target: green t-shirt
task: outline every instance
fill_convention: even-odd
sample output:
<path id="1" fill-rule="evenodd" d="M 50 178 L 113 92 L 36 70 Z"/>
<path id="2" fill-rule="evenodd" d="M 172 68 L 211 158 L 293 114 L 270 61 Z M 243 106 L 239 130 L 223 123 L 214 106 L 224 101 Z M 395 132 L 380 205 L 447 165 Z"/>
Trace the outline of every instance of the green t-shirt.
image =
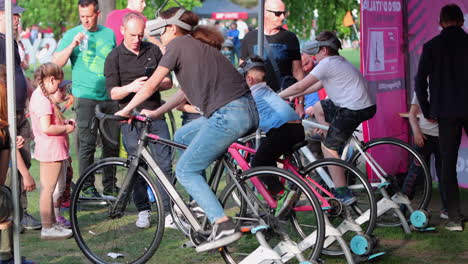
<path id="1" fill-rule="evenodd" d="M 115 36 L 112 30 L 98 24 L 98 30 L 93 32 L 89 31 L 85 33 L 88 35 L 88 49 L 80 52 L 79 46 L 75 47 L 70 57 L 72 65 L 72 92 L 74 96 L 84 98 L 99 100 L 111 100 L 107 93 L 105 84 L 104 67 L 105 61 L 107 56 L 116 45 Z M 71 44 L 74 37 L 80 32 L 85 32 L 84 28 L 80 25 L 69 30 L 65 33 L 58 46 L 57 51 L 61 51 Z"/>

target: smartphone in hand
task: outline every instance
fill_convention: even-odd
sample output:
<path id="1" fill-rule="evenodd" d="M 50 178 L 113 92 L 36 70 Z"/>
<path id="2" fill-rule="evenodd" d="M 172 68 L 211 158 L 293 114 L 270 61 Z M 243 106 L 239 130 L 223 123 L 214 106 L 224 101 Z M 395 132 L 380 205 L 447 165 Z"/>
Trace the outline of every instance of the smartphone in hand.
<path id="1" fill-rule="evenodd" d="M 156 68 L 154 67 L 145 67 L 145 77 L 146 75 L 149 79 L 151 76 L 154 72 Z"/>

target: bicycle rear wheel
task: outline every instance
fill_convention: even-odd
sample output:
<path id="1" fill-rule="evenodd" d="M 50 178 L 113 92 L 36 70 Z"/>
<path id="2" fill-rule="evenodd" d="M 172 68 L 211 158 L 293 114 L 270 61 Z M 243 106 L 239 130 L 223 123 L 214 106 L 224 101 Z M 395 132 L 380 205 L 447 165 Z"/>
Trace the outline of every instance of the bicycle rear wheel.
<path id="1" fill-rule="evenodd" d="M 307 248 L 302 254 L 312 260 L 317 260 L 320 254 L 322 248 L 325 232 L 323 213 L 319 202 L 310 189 L 302 180 L 290 172 L 274 167 L 256 167 L 242 173 L 238 181 L 243 190 L 247 193 L 247 197 L 242 196 L 235 183 L 232 183 L 226 187 L 220 197 L 220 200 L 225 210 L 225 213 L 233 219 L 239 227 L 246 229 L 252 228 L 259 225 L 258 220 L 254 215 L 251 209 L 247 205 L 246 199 L 253 204 L 261 218 L 269 225 L 269 229 L 263 232 L 270 247 L 274 248 L 282 241 L 282 237 L 276 232 L 280 229 L 287 233 L 291 240 Z M 251 181 L 259 176 L 271 179 L 275 178 L 284 183 L 288 190 L 297 192 L 290 215 L 280 219 L 275 216 L 276 208 L 267 204 L 263 198 L 254 191 L 255 187 Z M 247 258 L 255 249 L 259 247 L 259 243 L 253 234 L 246 232 L 241 239 L 221 249 L 220 252 L 224 259 L 228 263 L 239 263 Z M 292 219 L 296 222 L 300 222 L 300 233 L 299 233 Z M 307 241 L 309 245 L 307 246 L 304 238 L 301 234 L 307 234 Z"/>
<path id="2" fill-rule="evenodd" d="M 426 209 L 430 202 L 432 187 L 432 180 L 430 171 L 422 156 L 411 146 L 405 142 L 394 138 L 380 138 L 368 142 L 362 146 L 363 151 L 377 164 L 384 177 L 391 183 L 386 189 L 390 197 L 400 192 L 408 196 L 411 206 L 414 210 L 421 209 Z M 360 152 L 356 151 L 350 159 L 350 163 L 354 165 L 366 174 L 373 187 L 377 187 L 381 182 L 367 164 L 363 156 Z M 401 223 L 394 210 L 389 210 L 378 217 L 377 221 L 379 225 L 386 226 L 399 226 Z M 418 173 L 410 175 L 407 170 L 412 163 L 415 167 Z M 375 194 L 378 203 L 383 197 L 377 188 Z M 403 205 L 401 207 L 408 220 L 411 214 Z"/>
<path id="3" fill-rule="evenodd" d="M 305 181 L 323 197 L 328 200 L 332 208 L 326 213 L 331 223 L 335 228 L 339 228 L 347 231 L 342 233 L 343 238 L 349 245 L 352 238 L 356 235 L 371 235 L 376 225 L 377 213 L 377 207 L 373 190 L 364 175 L 356 168 L 350 164 L 339 159 L 320 159 L 308 165 L 304 168 Z M 321 174 L 325 173 L 330 176 L 329 171 L 331 166 L 338 167 L 342 169 L 348 183 L 348 187 L 351 191 L 356 201 L 349 205 L 345 205 L 341 202 L 323 191 L 312 183 L 311 179 L 319 181 Z M 326 237 L 322 253 L 335 256 L 343 254 L 343 250 L 336 239 L 332 237 Z M 348 229 L 350 223 L 359 225 L 363 231 L 353 231 Z M 329 187 L 325 186 L 320 186 L 330 193 L 333 190 Z M 367 217 L 361 216 L 366 212 Z"/>
<path id="4" fill-rule="evenodd" d="M 112 207 L 116 200 L 115 196 L 102 196 L 102 186 L 97 185 L 97 190 L 101 197 L 88 197 L 83 195 L 84 183 L 99 170 L 105 172 L 113 171 L 117 179 L 116 186 L 121 187 L 123 181 L 127 175 L 129 167 L 129 161 L 121 158 L 108 158 L 97 162 L 90 166 L 79 180 L 73 193 L 71 207 L 71 222 L 75 240 L 86 257 L 94 263 L 145 263 L 155 252 L 162 238 L 164 230 L 164 211 L 161 198 L 154 181 L 140 165 L 137 171 L 140 184 L 144 184 L 145 195 L 143 195 L 144 207 L 140 204 L 140 210 L 136 206 L 133 197 L 133 186 L 128 190 L 130 197 L 125 210 L 112 215 L 110 213 Z M 144 210 L 149 210 L 150 227 L 142 229 L 138 228 L 135 223 L 139 216 L 139 211 Z M 101 175 L 96 175 L 96 185 L 100 182 Z"/>

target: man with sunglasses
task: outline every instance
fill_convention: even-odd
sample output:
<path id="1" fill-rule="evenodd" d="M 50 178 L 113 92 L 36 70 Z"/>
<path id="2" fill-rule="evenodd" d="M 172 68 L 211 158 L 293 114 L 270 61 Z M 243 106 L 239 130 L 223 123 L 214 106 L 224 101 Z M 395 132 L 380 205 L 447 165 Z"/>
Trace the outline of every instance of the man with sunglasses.
<path id="1" fill-rule="evenodd" d="M 302 69 L 300 47 L 298 39 L 295 34 L 283 28 L 283 22 L 287 15 L 286 6 L 281 0 L 266 0 L 265 5 L 264 32 L 266 37 L 265 42 L 264 53 L 262 57 L 266 59 L 266 80 L 268 85 L 277 93 L 281 90 L 287 88 L 286 79 L 293 77 L 297 80 L 301 80 L 305 77 Z M 258 46 L 257 42 L 258 30 L 253 30 L 246 34 L 242 43 L 241 49 L 240 64 L 248 57 L 258 54 Z M 300 116 L 304 116 L 304 109 L 303 96 L 296 101 L 296 111 Z"/>

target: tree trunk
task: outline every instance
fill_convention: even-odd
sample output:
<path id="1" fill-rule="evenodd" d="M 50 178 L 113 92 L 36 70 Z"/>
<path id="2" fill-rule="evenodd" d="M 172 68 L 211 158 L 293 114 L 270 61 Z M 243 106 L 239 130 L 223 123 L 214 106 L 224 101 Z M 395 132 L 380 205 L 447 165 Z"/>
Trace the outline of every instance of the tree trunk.
<path id="1" fill-rule="evenodd" d="M 109 13 L 115 9 L 116 4 L 116 0 L 106 0 L 102 1 L 103 0 L 99 1 L 99 5 L 101 12 L 101 13 L 98 19 L 98 22 L 100 25 L 104 25 L 108 14 Z"/>

